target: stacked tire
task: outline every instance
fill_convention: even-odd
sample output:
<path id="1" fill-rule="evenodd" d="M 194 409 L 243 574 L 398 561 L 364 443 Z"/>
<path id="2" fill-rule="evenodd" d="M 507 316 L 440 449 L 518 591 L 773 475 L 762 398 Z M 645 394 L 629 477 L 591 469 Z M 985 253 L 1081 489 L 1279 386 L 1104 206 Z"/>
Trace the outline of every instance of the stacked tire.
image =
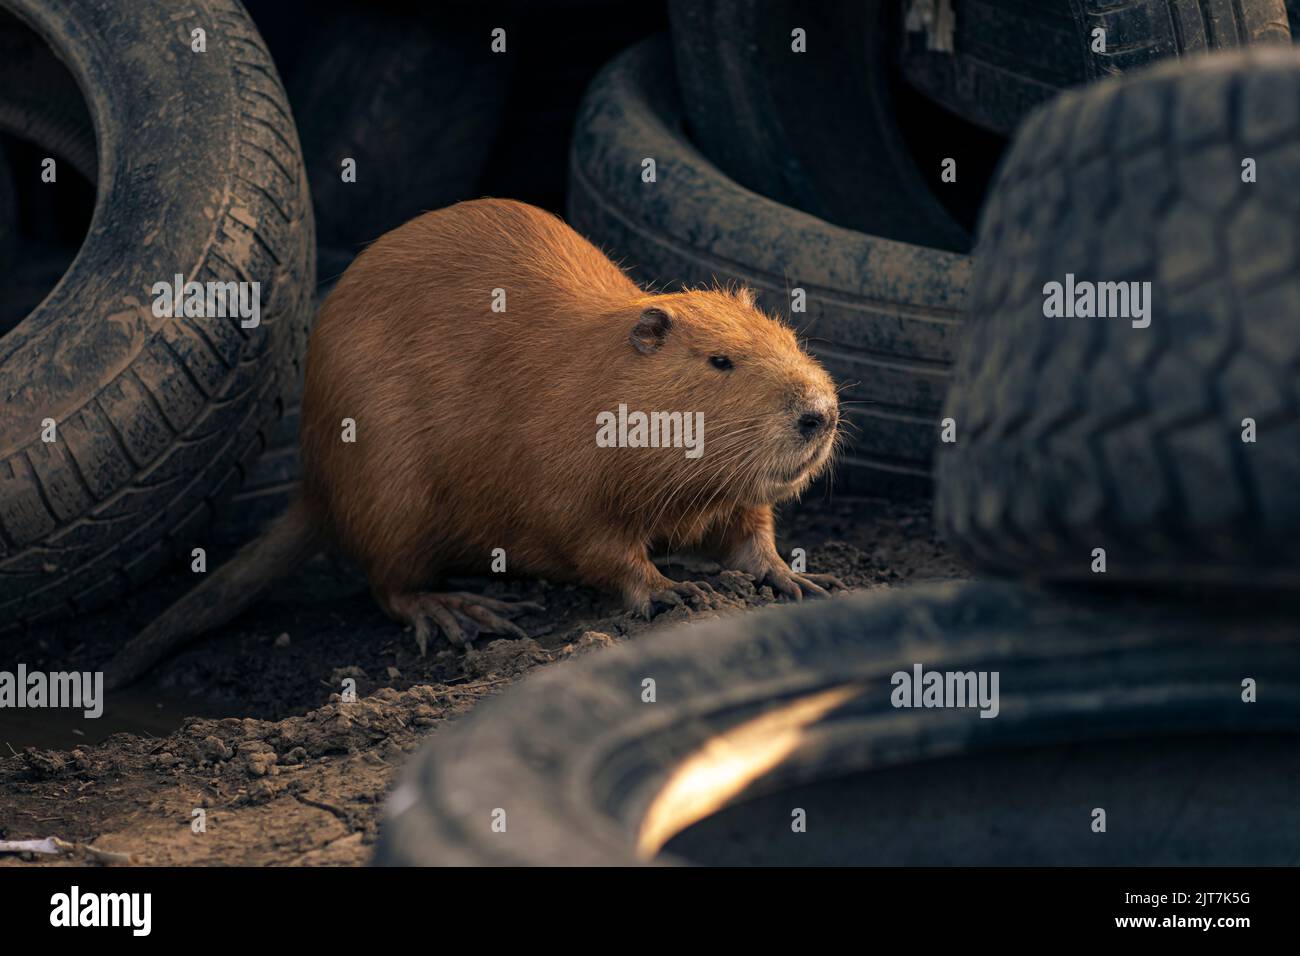
<path id="1" fill-rule="evenodd" d="M 1113 0 L 950 0 L 953 13 L 953 50 L 934 51 L 926 29 L 907 32 L 901 43 L 900 70 L 907 82 L 951 111 L 997 133 L 1010 137 L 1027 114 L 1065 88 L 1140 69 L 1163 59 L 1251 45 L 1286 44 L 1292 42 L 1287 9 L 1295 0 L 1148 0 L 1118 3 Z"/>
<path id="2" fill-rule="evenodd" d="M 976 564 L 998 573 L 1101 584 L 1208 584 L 1295 589 L 1300 577 L 1300 271 L 1300 211 L 1295 186 L 1300 176 L 1300 51 L 1287 47 L 1247 51 L 1174 64 L 1065 94 L 1027 120 L 1007 158 L 981 224 L 965 346 L 945 412 L 957 422 L 957 441 L 941 452 L 936 513 L 953 546 Z M 1146 318 L 1057 317 L 1044 314 L 1049 285 L 1071 275 L 1088 282 L 1146 283 Z"/>
<path id="3" fill-rule="evenodd" d="M 0 9 L 14 16 L 67 66 L 89 109 L 97 136 L 98 193 L 93 220 L 77 257 L 52 292 L 0 341 L 0 375 L 5 399 L 0 408 L 0 627 L 33 625 L 99 607 L 150 576 L 170 558 L 186 557 L 267 441 L 300 369 L 310 322 L 315 271 L 313 218 L 302 157 L 285 94 L 261 38 L 236 0 L 201 0 L 180 18 L 168 2 L 51 4 L 38 0 L 1 0 Z M 260 283 L 261 324 L 243 329 L 240 318 L 163 317 L 152 309 L 154 285 L 178 274 L 187 281 Z M 38 170 L 23 170 L 18 187 L 42 189 Z M 207 52 L 194 53 L 195 30 L 202 30 Z M 62 148 L 76 156 L 76 135 Z"/>

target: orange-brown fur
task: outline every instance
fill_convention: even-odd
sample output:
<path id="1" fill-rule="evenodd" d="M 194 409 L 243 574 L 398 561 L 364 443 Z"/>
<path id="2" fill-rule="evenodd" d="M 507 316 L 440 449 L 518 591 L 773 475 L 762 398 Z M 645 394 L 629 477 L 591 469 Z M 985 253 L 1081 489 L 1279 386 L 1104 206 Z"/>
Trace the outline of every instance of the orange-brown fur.
<path id="1" fill-rule="evenodd" d="M 648 546 L 697 546 L 712 531 L 711 547 L 725 559 L 738 552 L 755 574 L 773 559 L 771 503 L 802 491 L 830 454 L 831 442 L 800 472 L 807 450 L 786 439 L 793 405 L 810 397 L 834 407 L 836 393 L 829 377 L 800 347 L 790 330 L 756 310 L 747 292 L 699 291 L 647 295 L 604 255 L 555 216 L 516 202 L 482 199 L 426 214 L 383 236 L 353 262 L 321 309 L 311 340 L 302 421 L 305 500 L 319 524 L 362 564 L 380 601 L 427 586 L 448 569 L 486 570 L 493 548 L 506 548 L 510 570 L 612 588 L 636 605 L 665 582 L 645 556 Z M 596 415 L 623 402 L 631 409 L 704 412 L 704 456 L 688 461 L 680 448 L 599 448 L 595 443 Z M 629 345 L 629 332 L 650 305 L 666 310 L 673 320 L 662 349 L 644 356 Z M 729 355 L 736 369 L 724 374 L 707 364 L 711 354 Z M 343 418 L 356 420 L 356 443 L 340 441 Z M 493 289 L 505 289 L 506 311 L 492 312 Z"/>

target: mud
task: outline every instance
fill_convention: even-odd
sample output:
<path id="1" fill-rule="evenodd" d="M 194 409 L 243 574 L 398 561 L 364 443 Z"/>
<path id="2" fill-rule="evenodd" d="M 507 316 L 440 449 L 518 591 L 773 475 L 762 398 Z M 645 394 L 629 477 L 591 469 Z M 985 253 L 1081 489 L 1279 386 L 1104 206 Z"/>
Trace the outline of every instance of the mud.
<path id="1" fill-rule="evenodd" d="M 391 622 L 375 606 L 358 571 L 338 558 L 320 557 L 212 639 L 167 661 L 143 684 L 108 699 L 100 720 L 0 712 L 0 841 L 56 837 L 78 847 L 58 857 L 0 854 L 0 865 L 113 861 L 119 853 L 143 864 L 363 864 L 370 856 L 385 796 L 397 769 L 423 738 L 538 667 L 578 654 L 590 653 L 688 618 L 733 613 L 775 602 L 772 592 L 743 575 L 692 562 L 660 565 L 673 578 L 709 581 L 717 594 L 706 601 L 670 607 L 647 623 L 622 611 L 614 598 L 585 588 L 531 580 L 467 579 L 450 582 L 456 587 L 541 602 L 547 610 L 518 619 L 530 637 L 520 640 L 482 639 L 467 653 L 438 640 L 422 658 L 411 634 Z M 872 589 L 968 575 L 934 537 L 927 504 L 838 498 L 814 500 L 785 509 L 778 532 L 781 551 L 804 547 L 810 571 L 838 574 L 851 588 Z M 190 575 L 178 572 L 104 614 L 0 642 L 0 662 L 25 662 L 31 670 L 95 670 L 131 634 L 186 588 Z M 341 699 L 354 682 L 357 700 Z"/>

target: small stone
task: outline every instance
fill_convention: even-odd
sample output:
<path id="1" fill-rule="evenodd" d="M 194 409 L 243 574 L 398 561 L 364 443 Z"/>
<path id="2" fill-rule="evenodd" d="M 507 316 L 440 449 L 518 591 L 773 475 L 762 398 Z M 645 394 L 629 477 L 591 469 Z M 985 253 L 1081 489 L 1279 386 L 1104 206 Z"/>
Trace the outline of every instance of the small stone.
<path id="1" fill-rule="evenodd" d="M 562 652 L 566 656 L 584 653 L 598 648 L 614 646 L 617 642 L 613 636 L 605 632 L 587 630 L 581 633 L 577 640 L 565 645 Z"/>
<path id="2" fill-rule="evenodd" d="M 278 757 L 273 753 L 255 753 L 249 755 L 246 760 L 246 766 L 249 773 L 254 776 L 261 777 L 271 774 Z"/>
<path id="3" fill-rule="evenodd" d="M 230 751 L 223 740 L 213 735 L 209 735 L 200 742 L 199 749 L 201 755 L 205 760 L 214 763 L 228 759 L 230 755 Z"/>
<path id="4" fill-rule="evenodd" d="M 277 794 L 279 788 L 264 779 L 256 782 L 250 787 L 245 796 L 246 802 L 253 805 L 258 805 L 270 802 Z"/>
<path id="5" fill-rule="evenodd" d="M 40 751 L 30 747 L 23 754 L 25 763 L 40 777 L 51 777 L 62 773 L 66 767 L 65 758 L 55 751 Z"/>
<path id="6" fill-rule="evenodd" d="M 290 635 L 286 632 L 279 635 L 275 640 L 273 646 L 276 648 L 282 648 L 289 647 L 291 642 Z"/>

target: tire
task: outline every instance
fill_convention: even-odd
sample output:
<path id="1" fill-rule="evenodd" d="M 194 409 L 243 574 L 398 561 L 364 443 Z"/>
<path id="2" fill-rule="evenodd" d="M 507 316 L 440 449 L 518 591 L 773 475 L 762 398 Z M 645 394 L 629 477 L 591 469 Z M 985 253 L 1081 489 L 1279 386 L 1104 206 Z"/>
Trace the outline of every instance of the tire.
<path id="1" fill-rule="evenodd" d="M 694 624 L 542 670 L 434 737 L 406 768 L 382 826 L 376 862 L 387 865 L 613 865 L 638 862 L 693 821 L 725 804 L 860 772 L 908 768 L 953 755 L 980 755 L 977 764 L 1023 747 L 1049 748 L 1041 776 L 1051 779 L 1069 768 L 1081 744 L 1142 740 L 1148 762 L 1176 735 L 1227 734 L 1239 753 L 1268 745 L 1267 735 L 1283 733 L 1283 764 L 1264 762 L 1254 772 L 1300 782 L 1300 632 L 1294 608 L 1271 617 L 1193 602 L 1115 601 L 1111 607 L 1004 583 L 965 582 L 856 595 Z M 986 820 L 974 834 L 949 828 L 943 818 L 910 819 L 912 830 L 935 830 L 969 852 L 964 864 L 998 852 L 1003 862 L 1145 864 L 1177 858 L 1182 863 L 1286 861 L 1300 849 L 1298 814 L 1289 795 L 1255 810 L 1255 826 L 1199 827 L 1194 815 L 1179 820 L 1158 804 L 1153 817 L 1133 819 L 1114 806 L 1112 827 L 1134 837 L 1100 842 L 1088 828 L 1093 789 L 1071 794 L 1065 822 L 1037 807 L 999 834 Z M 1000 674 L 997 719 L 982 719 L 971 709 L 894 709 L 892 674 L 920 663 L 929 671 L 993 670 Z M 891 850 L 872 847 L 850 863 L 914 863 L 909 839 L 898 839 Z M 1267 674 L 1274 692 L 1247 707 L 1241 700 L 1242 675 Z M 675 782 L 722 780 L 695 792 L 696 803 L 675 806 L 669 798 Z M 1001 794 L 1042 783 L 1012 773 Z M 1174 774 L 1161 784 L 1176 795 L 1186 792 L 1189 780 Z M 768 839 L 791 829 L 788 801 Z M 642 701 L 645 679 L 654 679 L 655 703 Z M 505 832 L 494 832 L 497 811 L 505 810 Z M 719 752 L 732 760 L 721 769 L 708 758 Z M 1042 826 L 1036 850 L 1023 839 Z"/>
<path id="2" fill-rule="evenodd" d="M 983 215 L 967 337 L 944 414 L 957 420 L 957 440 L 939 453 L 936 519 L 952 547 L 983 568 L 1036 578 L 1114 583 L 1262 585 L 1300 585 L 1300 281 L 1290 257 L 1299 244 L 1295 180 L 1300 171 L 1300 51 L 1270 48 L 1175 64 L 1064 95 L 1029 118 L 1013 146 Z M 1044 285 L 1069 273 L 1094 281 L 1151 281 L 1149 328 L 1136 328 L 1126 319 L 1046 318 Z M 1242 155 L 1258 160 L 1258 183 L 1242 183 Z M 1105 548 L 1106 574 L 1092 573 L 1094 548 Z M 1257 421 L 1257 442 L 1243 442 L 1246 418 Z"/>
<path id="3" fill-rule="evenodd" d="M 689 131 L 703 152 L 732 179 L 755 192 L 838 225 L 895 240 L 963 252 L 969 250 L 970 236 L 945 208 L 918 169 L 899 132 L 891 88 L 892 13 L 897 5 L 880 0 L 811 4 L 798 0 L 670 0 L 669 9 L 676 68 Z M 806 29 L 807 53 L 792 53 L 793 28 Z"/>
<path id="4" fill-rule="evenodd" d="M 0 381 L 6 385 L 0 420 L 0 621 L 5 626 L 31 625 L 99 607 L 150 576 L 169 558 L 188 553 L 266 440 L 303 356 L 311 315 L 315 242 L 309 194 L 294 126 L 275 69 L 255 29 L 235 0 L 199 0 L 180 23 L 170 2 L 51 4 L 42 0 L 0 0 L 0 4 L 37 32 L 69 67 L 83 90 L 97 130 L 101 174 L 94 222 L 76 259 L 53 292 L 0 342 Z M 244 331 L 237 320 L 155 319 L 150 309 L 152 285 L 177 273 L 198 281 L 260 281 L 261 325 Z M 206 29 L 207 53 L 191 54 L 187 21 Z M 42 419 L 57 421 L 57 442 L 42 442 Z"/>
<path id="5" fill-rule="evenodd" d="M 740 281 L 754 288 L 763 307 L 801 329 L 813 351 L 840 385 L 846 419 L 858 428 L 836 473 L 837 488 L 858 492 L 929 492 L 930 455 L 938 434 L 937 420 L 955 351 L 970 262 L 957 254 L 886 240 L 837 227 L 764 198 L 730 181 L 683 137 L 681 105 L 671 81 L 671 51 L 662 37 L 632 47 L 604 68 L 591 85 L 576 122 L 570 168 L 568 214 L 572 224 L 631 270 L 634 279 L 672 286 Z M 790 314 L 792 288 L 806 289 L 806 313 Z M 656 159 L 657 182 L 641 182 L 642 159 Z"/>
<path id="6" fill-rule="evenodd" d="M 321 280 L 337 277 L 363 245 L 425 211 L 475 197 L 477 184 L 502 122 L 511 73 L 511 57 L 491 54 L 489 25 L 481 27 L 464 11 L 442 11 L 436 18 L 369 9 L 344 12 L 321 23 L 307 44 L 311 52 L 296 72 L 288 90 L 297 115 L 314 199 L 321 254 Z M 357 160 L 357 182 L 343 183 L 340 164 L 345 157 Z"/>
<path id="7" fill-rule="evenodd" d="M 241 484 L 231 497 L 228 505 L 221 509 L 212 528 L 213 540 L 227 546 L 243 544 L 261 534 L 269 523 L 285 511 L 293 500 L 301 475 L 301 463 L 299 453 L 299 435 L 302 383 L 300 378 L 295 388 L 285 400 L 282 414 L 264 432 L 265 447 L 242 475 Z"/>
<path id="8" fill-rule="evenodd" d="M 1032 109 L 1054 97 L 1061 89 L 1138 68 L 1168 57 L 1255 44 L 1291 42 L 1283 0 L 1052 0 L 952 0 L 954 20 L 953 52 L 931 51 L 925 31 L 904 33 L 899 68 L 909 84 L 949 110 L 989 130 L 1009 135 Z M 1107 52 L 1093 52 L 1093 30 L 1105 29 Z"/>

